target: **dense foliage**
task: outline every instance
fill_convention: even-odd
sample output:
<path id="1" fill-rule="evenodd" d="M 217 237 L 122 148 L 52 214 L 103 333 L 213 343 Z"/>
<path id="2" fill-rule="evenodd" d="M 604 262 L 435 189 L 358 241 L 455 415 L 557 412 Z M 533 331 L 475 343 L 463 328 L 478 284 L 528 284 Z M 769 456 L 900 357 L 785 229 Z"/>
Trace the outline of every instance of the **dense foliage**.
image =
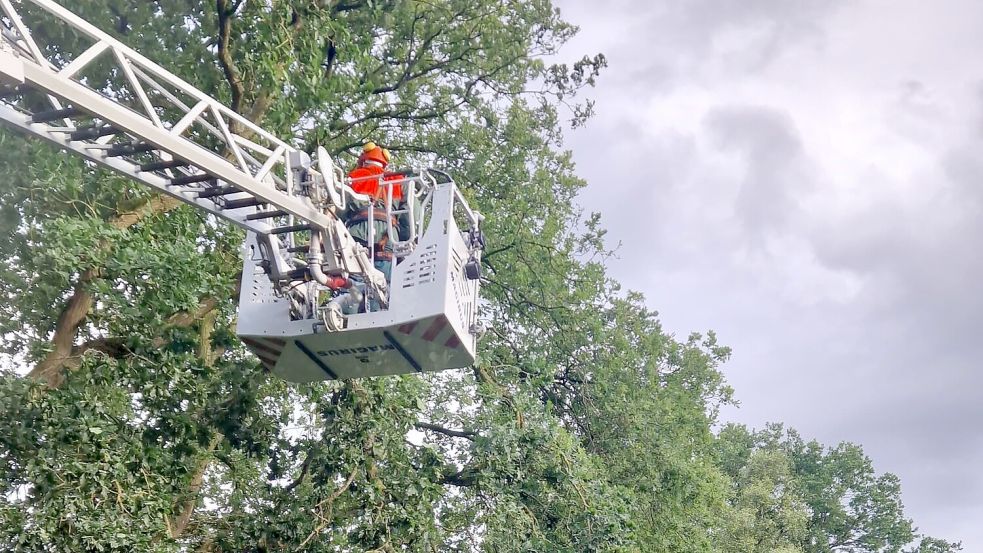
<path id="1" fill-rule="evenodd" d="M 731 398 L 717 366 L 730 354 L 710 333 L 678 341 L 663 331 L 641 296 L 623 293 L 604 271 L 603 231 L 596 216 L 583 217 L 572 200 L 583 185 L 561 143 L 564 119 L 577 126 L 591 115 L 591 104 L 575 99 L 605 65 L 599 54 L 567 67 L 546 61 L 575 32 L 547 0 L 263 0 L 217 0 L 211 3 L 133 0 L 93 0 L 66 6 L 271 130 L 311 148 L 320 143 L 344 160 L 366 139 L 375 139 L 405 161 L 420 160 L 448 168 L 488 220 L 485 295 L 492 329 L 482 340 L 480 362 L 469 371 L 296 386 L 271 378 L 233 336 L 239 232 L 48 147 L 4 133 L 0 150 L 0 347 L 12 364 L 32 368 L 27 379 L 8 371 L 0 379 L 0 549 L 15 551 L 781 551 L 785 552 L 900 551 L 917 538 L 901 507 L 897 478 L 877 474 L 858 446 L 822 447 L 776 427 L 757 433 L 734 425 L 712 434 L 717 408 Z M 47 48 L 76 53 L 78 38 L 49 31 Z M 916 551 L 949 552 L 953 545 L 926 537 Z"/>

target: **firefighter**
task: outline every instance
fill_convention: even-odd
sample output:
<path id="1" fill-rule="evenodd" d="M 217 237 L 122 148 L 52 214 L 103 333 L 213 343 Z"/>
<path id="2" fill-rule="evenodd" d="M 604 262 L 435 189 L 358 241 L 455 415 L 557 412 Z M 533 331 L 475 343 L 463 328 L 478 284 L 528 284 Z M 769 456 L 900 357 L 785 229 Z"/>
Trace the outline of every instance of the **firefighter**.
<path id="1" fill-rule="evenodd" d="M 402 180 L 402 175 L 385 175 L 385 170 L 391 159 L 390 151 L 378 146 L 373 142 L 368 142 L 363 146 L 363 150 L 359 157 L 355 168 L 348 174 L 352 181 L 351 185 L 353 190 L 358 193 L 373 196 L 376 200 L 383 201 L 386 196 L 384 181 Z M 403 193 L 401 183 L 392 184 L 394 202 L 401 201 Z"/>
<path id="2" fill-rule="evenodd" d="M 370 247 L 369 241 L 374 239 L 372 246 L 375 267 L 383 273 L 388 281 L 391 276 L 393 261 L 392 240 L 400 240 L 399 231 L 400 226 L 395 217 L 387 222 L 385 204 L 388 186 L 392 188 L 392 209 L 397 209 L 404 199 L 402 186 L 399 181 L 404 177 L 398 174 L 387 175 L 385 171 L 391 158 L 390 153 L 372 142 L 367 142 L 364 146 L 355 168 L 349 174 L 352 189 L 357 193 L 369 196 L 371 201 L 363 205 L 356 205 L 350 202 L 346 215 L 346 224 L 353 238 L 366 247 Z M 371 211 L 373 221 L 374 237 L 370 238 L 369 220 Z"/>

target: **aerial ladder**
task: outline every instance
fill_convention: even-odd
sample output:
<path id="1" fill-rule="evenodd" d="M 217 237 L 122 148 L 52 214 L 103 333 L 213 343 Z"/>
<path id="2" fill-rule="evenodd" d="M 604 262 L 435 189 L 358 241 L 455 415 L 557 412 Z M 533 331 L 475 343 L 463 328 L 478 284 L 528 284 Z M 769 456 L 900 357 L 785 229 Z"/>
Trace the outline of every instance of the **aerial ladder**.
<path id="1" fill-rule="evenodd" d="M 343 220 L 346 210 L 377 201 L 352 189 L 352 182 L 321 146 L 313 157 L 280 139 L 51 0 L 0 0 L 0 124 L 30 137 L 36 137 L 246 230 L 236 333 L 265 366 L 288 381 L 303 382 L 430 371 L 470 366 L 475 361 L 477 337 L 482 330 L 478 317 L 481 252 L 484 246 L 480 214 L 471 210 L 452 179 L 441 171 L 419 167 L 380 176 L 379 185 L 385 189 L 381 203 L 369 210 L 370 245 L 375 243 L 373 213 L 383 214 L 396 259 L 389 281 L 374 265 L 374 251 L 353 239 Z M 57 44 L 39 44 L 30 25 L 60 25 L 87 44 L 80 52 L 68 52 Z M 393 186 L 401 185 L 406 201 L 394 201 Z M 398 219 L 407 230 L 400 236 L 392 221 Z"/>

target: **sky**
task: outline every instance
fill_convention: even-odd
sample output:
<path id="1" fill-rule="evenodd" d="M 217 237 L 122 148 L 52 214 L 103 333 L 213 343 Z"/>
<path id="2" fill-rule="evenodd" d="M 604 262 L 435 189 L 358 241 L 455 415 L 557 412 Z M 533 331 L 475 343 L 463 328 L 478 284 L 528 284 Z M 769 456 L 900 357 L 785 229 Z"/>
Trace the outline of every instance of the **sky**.
<path id="1" fill-rule="evenodd" d="M 559 1 L 563 17 L 582 29 L 563 51 L 569 57 L 604 52 L 610 64 L 588 96 L 596 101 L 596 115 L 586 126 L 568 133 L 567 144 L 587 185 L 579 199 L 585 210 L 601 212 L 611 245 L 621 244 L 609 272 L 627 287 L 644 293 L 668 330 L 683 338 L 690 332 L 713 329 L 734 354 L 723 370 L 741 405 L 724 411 L 723 418 L 761 428 L 766 422 L 782 422 L 830 446 L 846 440 L 861 444 L 879 470 L 900 476 L 907 513 L 929 535 L 963 542 L 965 552 L 983 551 L 983 370 L 983 338 L 983 106 L 983 2 L 972 0 L 659 0 Z M 645 205 L 651 214 L 639 216 L 638 204 Z"/>

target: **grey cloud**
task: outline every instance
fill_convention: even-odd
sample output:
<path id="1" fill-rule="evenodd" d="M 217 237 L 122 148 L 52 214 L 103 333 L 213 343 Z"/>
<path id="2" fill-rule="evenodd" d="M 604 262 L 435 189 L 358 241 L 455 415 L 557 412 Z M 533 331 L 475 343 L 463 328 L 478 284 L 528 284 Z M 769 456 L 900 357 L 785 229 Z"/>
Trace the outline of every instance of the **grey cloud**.
<path id="1" fill-rule="evenodd" d="M 864 275 L 868 283 L 853 309 L 862 310 L 873 325 L 877 321 L 891 321 L 906 338 L 903 352 L 898 352 L 898 364 L 909 366 L 914 359 L 932 357 L 933 352 L 955 348 L 965 353 L 964 345 L 979 339 L 979 329 L 983 327 L 983 301 L 974 290 L 983 278 L 983 266 L 975 243 L 983 228 L 979 223 L 963 222 L 941 236 L 937 234 L 927 241 L 918 232 L 930 232 L 933 225 L 946 224 L 945 215 L 929 216 L 904 212 L 890 205 L 870 210 L 850 221 L 840 219 L 829 223 L 837 228 L 814 238 L 812 244 L 823 263 Z M 932 212 L 936 206 L 926 205 L 925 210 Z"/>
<path id="2" fill-rule="evenodd" d="M 983 518 L 983 480 L 977 471 L 983 457 L 983 434 L 975 423 L 982 419 L 983 360 L 983 247 L 983 85 L 978 106 L 963 106 L 961 88 L 974 62 L 932 63 L 932 72 L 905 58 L 941 42 L 978 50 L 980 33 L 948 34 L 953 19 L 967 18 L 979 3 L 947 1 L 944 8 L 928 10 L 914 0 L 890 5 L 896 19 L 919 18 L 919 42 L 906 51 L 882 43 L 910 38 L 884 34 L 877 5 L 867 1 L 775 0 L 692 0 L 677 2 L 613 0 L 600 9 L 595 3 L 569 2 L 586 39 L 573 50 L 603 50 L 612 64 L 594 92 L 600 117 L 569 140 L 582 174 L 591 184 L 580 198 L 588 210 L 601 210 L 612 241 L 623 241 L 622 259 L 610 263 L 614 276 L 645 293 L 667 328 L 680 334 L 712 327 L 735 354 L 723 368 L 745 406 L 726 415 L 756 426 L 778 419 L 830 445 L 844 439 L 861 443 L 879 468 L 901 475 L 909 514 L 931 535 L 965 540 L 967 551 L 983 549 L 983 532 L 972 522 Z M 839 139 L 856 121 L 878 125 L 869 135 L 897 138 L 929 162 L 905 183 L 904 171 L 880 171 L 873 162 L 848 195 L 841 174 L 856 176 L 861 165 L 821 166 L 810 145 Z M 781 291 L 782 280 L 824 283 L 827 274 L 856 276 L 860 292 L 850 300 L 824 298 L 806 305 Z M 745 262 L 750 242 L 764 236 L 801 247 L 804 268 L 778 255 Z M 644 110 L 666 98 L 685 109 L 716 105 L 694 129 L 690 113 L 663 127 Z M 808 126 L 811 101 L 846 119 L 818 131 Z M 812 68 L 836 87 L 813 93 L 797 81 Z M 623 216 L 642 201 L 652 217 Z M 951 131 L 952 113 L 966 117 L 960 134 Z M 926 53 L 924 63 L 959 48 L 943 48 Z M 726 174 L 731 158 L 742 160 L 741 172 Z M 694 102 L 678 101 L 691 90 L 700 95 Z M 835 205 L 815 200 L 833 194 Z M 891 150 L 875 151 L 889 163 Z"/>
<path id="3" fill-rule="evenodd" d="M 899 385 L 912 377 L 901 372 L 885 382 L 882 374 L 879 384 L 883 391 L 872 394 L 872 400 L 858 409 L 850 410 L 833 419 L 839 426 L 840 439 L 850 439 L 861 442 L 867 452 L 878 464 L 880 469 L 900 473 L 906 491 L 910 496 L 923 497 L 929 512 L 957 505 L 970 510 L 977 508 L 983 481 L 967 477 L 963 468 L 974 465 L 983 453 L 978 437 L 978 422 L 983 416 L 983 409 L 975 396 L 979 386 L 979 377 L 939 383 L 937 379 L 947 379 L 947 375 L 939 373 L 937 364 L 927 363 L 921 366 L 920 390 L 913 386 L 901 386 L 907 391 L 899 393 Z M 938 400 L 941 394 L 946 399 L 941 406 Z"/>
<path id="4" fill-rule="evenodd" d="M 929 528 L 952 527 L 982 511 L 979 500 L 983 479 L 967 476 L 966 468 L 977 465 L 983 453 L 977 421 L 983 419 L 983 405 L 978 392 L 983 386 L 979 359 L 983 358 L 980 331 L 983 327 L 983 296 L 977 292 L 983 277 L 983 253 L 978 246 L 983 230 L 982 190 L 983 168 L 976 153 L 983 150 L 983 136 L 967 131 L 967 141 L 947 147 L 938 143 L 938 171 L 924 176 L 924 188 L 916 188 L 916 201 L 887 194 L 868 206 L 843 216 L 816 222 L 809 240 L 823 264 L 865 275 L 867 285 L 855 304 L 847 307 L 858 329 L 865 329 L 866 335 L 851 346 L 854 356 L 841 358 L 842 367 L 851 367 L 850 375 L 830 375 L 848 384 L 838 395 L 845 409 L 832 412 L 826 433 L 861 442 L 882 469 L 900 473 L 908 498 L 917 498 L 920 524 Z M 915 98 L 913 109 L 920 116 L 935 117 L 925 86 L 908 82 L 903 93 Z M 884 187 L 892 182 L 891 177 L 872 171 L 861 185 Z M 940 515 L 955 505 L 962 510 L 955 521 Z M 969 110 L 965 125 L 976 125 L 974 110 Z M 974 540 L 976 531 L 948 537 Z"/>
<path id="5" fill-rule="evenodd" d="M 772 23 L 776 33 L 782 35 L 789 41 L 814 33 L 821 33 L 821 24 L 825 18 L 834 13 L 845 3 L 841 0 L 691 0 L 684 2 L 669 2 L 654 4 L 649 0 L 616 0 L 611 3 L 613 9 L 647 17 L 647 21 L 662 23 L 653 29 L 652 37 L 669 37 L 677 44 L 686 44 L 701 47 L 707 45 L 711 36 L 723 29 L 758 23 Z"/>
<path id="6" fill-rule="evenodd" d="M 920 115 L 929 116 L 936 114 L 933 104 L 931 89 L 924 83 L 917 79 L 909 79 L 902 82 L 899 86 L 899 98 L 902 105 L 912 112 Z"/>
<path id="7" fill-rule="evenodd" d="M 980 215 L 983 211 L 983 186 L 979 183 L 983 182 L 983 158 L 980 154 L 983 149 L 983 81 L 976 84 L 976 99 L 977 103 L 974 111 L 965 115 L 967 137 L 965 142 L 956 145 L 944 154 L 941 161 L 942 166 L 952 185 L 952 195 L 963 201 L 970 200 L 974 215 Z"/>
<path id="8" fill-rule="evenodd" d="M 640 15 L 636 29 L 648 29 L 646 55 L 651 61 L 640 65 L 645 68 L 638 73 L 661 75 L 654 85 L 664 87 L 674 81 L 677 74 L 692 73 L 696 65 L 707 60 L 715 40 L 724 33 L 734 32 L 747 42 L 724 61 L 736 72 L 756 72 L 794 45 L 810 42 L 821 46 L 824 34 L 821 25 L 844 3 L 840 1 L 816 0 L 789 1 L 785 0 L 695 0 L 661 3 L 656 9 L 646 0 L 625 1 L 626 9 Z M 610 55 L 615 59 L 624 54 L 626 58 L 635 49 L 615 49 Z"/>
<path id="9" fill-rule="evenodd" d="M 657 241 L 673 239 L 661 223 L 663 216 L 657 214 L 653 220 L 644 221 L 636 216 L 625 217 L 620 214 L 627 209 L 633 210 L 638 202 L 649 207 L 656 214 L 673 208 L 666 201 L 672 189 L 685 179 L 690 167 L 695 167 L 698 157 L 693 137 L 673 132 L 652 133 L 652 129 L 643 129 L 641 121 L 615 118 L 615 124 L 604 131 L 604 139 L 599 140 L 599 129 L 594 129 L 589 133 L 576 133 L 568 142 L 575 152 L 575 158 L 591 185 L 580 196 L 581 202 L 591 211 L 605 212 L 605 225 L 613 235 L 643 236 Z"/>
<path id="10" fill-rule="evenodd" d="M 747 41 L 725 61 L 734 73 L 757 72 L 796 45 L 809 42 L 821 48 L 824 37 L 823 24 L 845 4 L 845 0 L 689 0 L 681 2 L 652 2 L 648 0 L 611 0 L 602 7 L 583 0 L 562 0 L 557 3 L 564 14 L 581 23 L 584 40 L 600 36 L 605 26 L 611 26 L 603 36 L 618 38 L 612 41 L 589 40 L 589 49 L 601 49 L 618 71 L 607 71 L 601 82 L 601 88 L 612 86 L 635 95 L 669 92 L 676 85 L 693 77 L 697 68 L 708 60 L 715 40 L 724 33 L 735 32 Z M 632 14 L 630 18 L 610 19 L 612 13 Z"/>
<path id="11" fill-rule="evenodd" d="M 926 175 L 924 185 L 916 182 L 915 200 L 909 197 L 903 200 L 890 194 L 879 197 L 878 201 L 846 215 L 817 222 L 810 240 L 818 256 L 828 266 L 867 275 L 870 283 L 862 299 L 871 319 L 885 318 L 906 324 L 908 332 L 922 338 L 906 345 L 924 350 L 925 354 L 951 348 L 965 353 L 965 345 L 977 342 L 983 325 L 983 295 L 976 292 L 983 279 L 983 251 L 978 246 L 983 232 L 983 167 L 977 152 L 983 151 L 983 137 L 968 131 L 968 141 L 939 150 L 937 172 Z M 890 178 L 872 171 L 869 180 L 858 185 L 879 185 L 889 189 Z M 970 115 L 966 125 L 972 125 L 976 119 Z"/>
<path id="12" fill-rule="evenodd" d="M 801 141 L 793 122 L 787 113 L 768 107 L 746 106 L 727 106 L 713 109 L 704 120 L 705 128 L 717 146 L 725 150 L 735 150 L 745 157 L 747 164 L 746 174 L 733 176 L 742 183 L 735 208 L 746 229 L 755 234 L 783 226 L 797 210 L 797 197 L 812 188 L 812 175 L 809 175 Z"/>

